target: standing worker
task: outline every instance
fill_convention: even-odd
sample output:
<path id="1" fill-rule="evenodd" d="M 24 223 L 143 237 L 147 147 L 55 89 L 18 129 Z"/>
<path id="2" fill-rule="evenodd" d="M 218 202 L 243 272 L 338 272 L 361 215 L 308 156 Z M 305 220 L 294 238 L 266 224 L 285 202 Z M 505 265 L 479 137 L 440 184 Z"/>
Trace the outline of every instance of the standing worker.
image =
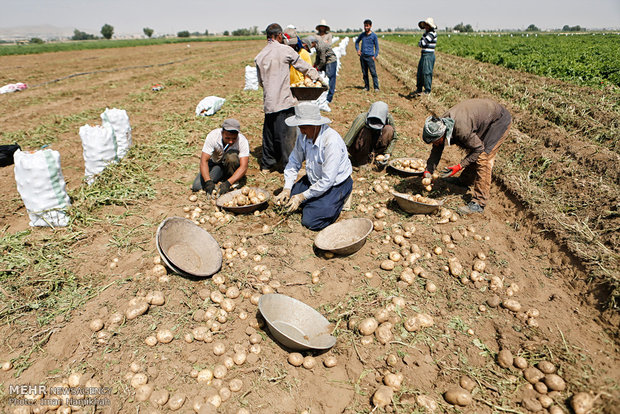
<path id="1" fill-rule="evenodd" d="M 316 51 L 316 58 L 314 66 L 318 71 L 324 71 L 329 80 L 329 88 L 326 100 L 329 104 L 332 102 L 335 91 L 336 84 L 337 62 L 337 58 L 331 46 L 316 37 L 311 35 L 305 38 L 303 42 L 310 48 L 314 47 Z"/>
<path id="2" fill-rule="evenodd" d="M 417 72 L 417 88 L 416 93 L 421 94 L 424 89 L 424 93 L 429 94 L 431 93 L 432 78 L 435 59 L 435 51 L 437 40 L 436 26 L 432 17 L 428 17 L 425 21 L 420 21 L 418 25 L 421 29 L 426 30 L 419 42 L 418 45 L 421 49 L 421 57 L 419 61 Z"/>
<path id="3" fill-rule="evenodd" d="M 363 74 L 364 86 L 365 90 L 369 91 L 369 83 L 368 72 L 369 70 L 373 80 L 373 86 L 375 91 L 379 91 L 379 86 L 375 63 L 376 58 L 379 53 L 379 44 L 377 35 L 371 31 L 372 21 L 367 18 L 364 22 L 364 31 L 357 38 L 355 42 L 355 47 L 360 58 L 361 69 Z M 361 41 L 361 48 L 358 46 Z"/>
<path id="4" fill-rule="evenodd" d="M 285 119 L 294 114 L 294 107 L 297 101 L 292 95 L 290 88 L 290 65 L 294 67 L 314 81 L 318 80 L 318 72 L 309 64 L 300 58 L 299 54 L 289 47 L 283 44 L 283 35 L 281 25 L 274 23 L 267 27 L 266 32 L 268 43 L 255 58 L 259 84 L 263 87 L 264 109 L 265 115 L 263 129 L 262 152 L 260 167 L 262 171 L 275 169 L 279 162 L 282 168 L 287 164 L 292 145 L 288 144 L 289 129 L 285 123 Z"/>
<path id="5" fill-rule="evenodd" d="M 348 157 L 346 147 L 340 135 L 327 125 L 332 121 L 321 115 L 318 105 L 311 102 L 300 102 L 295 108 L 295 115 L 285 120 L 288 126 L 298 126 L 300 131 L 294 149 L 284 172 L 284 187 L 282 191 L 275 199 L 276 204 L 280 205 L 284 202 L 290 214 L 302 206 L 302 225 L 312 230 L 321 230 L 337 220 L 352 190 L 353 181 L 351 177 L 352 167 Z M 304 161 L 306 174 L 296 182 L 295 181 Z"/>
<path id="6" fill-rule="evenodd" d="M 490 99 L 469 99 L 461 102 L 451 108 L 440 118 L 431 116 L 426 119 L 423 131 L 423 142 L 434 145 L 427 163 L 423 178 L 431 178 L 433 173 L 441 158 L 444 148 L 453 144 L 469 152 L 459 164 L 444 169 L 440 176 L 452 184 L 464 187 L 474 186 L 472 199 L 466 206 L 458 208 L 461 214 L 482 213 L 487 203 L 489 197 L 492 173 L 495 157 L 502 142 L 506 139 L 512 120 L 511 115 L 505 107 Z M 460 170 L 464 170 L 459 177 L 454 177 Z"/>
<path id="7" fill-rule="evenodd" d="M 308 51 L 304 48 L 301 40 L 297 34 L 296 29 L 291 28 L 287 28 L 284 32 L 284 39 L 283 37 L 284 44 L 289 46 L 298 53 L 301 58 L 309 64 L 312 65 L 311 57 Z M 292 86 L 300 83 L 303 83 L 305 79 L 304 75 L 293 66 L 290 66 L 290 85 Z"/>
<path id="8" fill-rule="evenodd" d="M 315 36 L 327 44 L 331 46 L 333 39 L 332 33 L 330 32 L 330 28 L 327 24 L 325 19 L 320 20 L 320 24 L 316 26 L 317 33 Z"/>

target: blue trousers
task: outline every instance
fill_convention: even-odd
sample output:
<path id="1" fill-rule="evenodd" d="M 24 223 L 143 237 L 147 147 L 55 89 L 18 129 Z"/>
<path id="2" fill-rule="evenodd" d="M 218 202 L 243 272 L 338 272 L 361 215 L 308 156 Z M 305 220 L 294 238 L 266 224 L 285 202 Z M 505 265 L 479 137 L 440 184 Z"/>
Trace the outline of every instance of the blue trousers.
<path id="1" fill-rule="evenodd" d="M 337 61 L 330 63 L 326 64 L 325 70 L 326 74 L 329 79 L 329 88 L 327 98 L 326 98 L 328 103 L 331 103 L 335 92 L 336 82 Z"/>
<path id="2" fill-rule="evenodd" d="M 302 209 L 302 218 L 301 222 L 303 226 L 314 231 L 320 230 L 335 222 L 338 218 L 349 195 L 352 191 L 353 180 L 350 177 L 341 183 L 332 187 L 321 196 L 304 201 L 301 205 Z M 295 195 L 306 191 L 311 185 L 306 174 L 294 184 L 291 190 L 291 195 Z"/>
<path id="3" fill-rule="evenodd" d="M 423 52 L 419 61 L 417 72 L 417 92 L 420 93 L 424 90 L 425 93 L 431 93 L 432 78 L 435 59 L 435 53 Z"/>
<path id="4" fill-rule="evenodd" d="M 379 89 L 378 77 L 377 76 L 375 62 L 372 55 L 363 55 L 363 53 L 360 57 L 361 70 L 362 70 L 365 89 L 368 90 L 369 88 L 369 81 L 368 72 L 369 70 L 372 77 L 374 89 Z"/>

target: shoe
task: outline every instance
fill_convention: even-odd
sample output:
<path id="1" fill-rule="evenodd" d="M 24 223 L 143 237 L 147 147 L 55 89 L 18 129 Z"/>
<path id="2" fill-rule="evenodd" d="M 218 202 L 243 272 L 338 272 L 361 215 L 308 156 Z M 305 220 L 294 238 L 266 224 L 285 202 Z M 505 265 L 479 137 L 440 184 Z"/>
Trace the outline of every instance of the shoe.
<path id="1" fill-rule="evenodd" d="M 480 206 L 478 203 L 474 201 L 470 201 L 466 206 L 459 207 L 458 210 L 459 214 L 464 215 L 466 215 L 474 213 L 483 213 L 484 211 L 484 207 Z"/>
<path id="2" fill-rule="evenodd" d="M 374 88 L 375 93 L 376 92 L 379 92 L 381 90 L 378 88 Z"/>

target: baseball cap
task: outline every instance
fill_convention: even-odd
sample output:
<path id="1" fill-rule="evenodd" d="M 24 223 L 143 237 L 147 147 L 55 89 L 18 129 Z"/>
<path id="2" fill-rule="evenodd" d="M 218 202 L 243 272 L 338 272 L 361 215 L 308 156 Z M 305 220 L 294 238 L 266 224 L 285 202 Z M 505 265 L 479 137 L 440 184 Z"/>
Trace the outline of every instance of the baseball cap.
<path id="1" fill-rule="evenodd" d="M 223 121 L 222 125 L 222 129 L 223 129 L 230 132 L 240 132 L 240 122 L 235 119 L 231 118 Z"/>

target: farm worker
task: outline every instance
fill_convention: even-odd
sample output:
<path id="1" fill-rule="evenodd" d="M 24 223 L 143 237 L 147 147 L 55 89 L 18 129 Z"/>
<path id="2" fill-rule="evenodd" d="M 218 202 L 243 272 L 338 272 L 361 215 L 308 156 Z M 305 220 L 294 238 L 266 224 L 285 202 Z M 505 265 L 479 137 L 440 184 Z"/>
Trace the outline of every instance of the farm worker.
<path id="1" fill-rule="evenodd" d="M 435 60 L 435 51 L 437 40 L 436 26 L 434 22 L 433 18 L 429 17 L 425 20 L 418 23 L 419 27 L 425 31 L 418 44 L 421 49 L 421 58 L 420 58 L 417 70 L 417 88 L 416 93 L 422 93 L 431 94 L 432 77 Z"/>
<path id="2" fill-rule="evenodd" d="M 357 38 L 355 42 L 355 47 L 360 58 L 361 69 L 363 76 L 365 90 L 369 91 L 369 83 L 368 72 L 369 70 L 373 80 L 373 86 L 375 91 L 379 91 L 379 86 L 377 74 L 376 72 L 375 61 L 379 53 L 379 45 L 377 35 L 371 31 L 372 22 L 369 18 L 364 21 L 364 31 Z M 359 44 L 361 41 L 361 49 Z"/>
<path id="3" fill-rule="evenodd" d="M 431 116 L 426 119 L 423 131 L 423 141 L 433 145 L 424 174 L 424 178 L 430 178 L 441 158 L 445 146 L 455 145 L 469 152 L 460 163 L 450 167 L 444 168 L 440 176 L 453 184 L 465 187 L 474 186 L 472 200 L 465 206 L 458 209 L 461 214 L 482 213 L 489 197 L 492 171 L 496 154 L 500 146 L 507 136 L 512 120 L 511 116 L 507 109 L 498 103 L 490 99 L 469 99 L 461 102 L 451 108 L 440 118 Z M 460 177 L 453 177 L 462 170 Z"/>
<path id="4" fill-rule="evenodd" d="M 308 48 L 315 48 L 316 56 L 314 67 L 319 71 L 324 71 L 329 80 L 329 87 L 326 99 L 328 104 L 332 102 L 335 91 L 336 83 L 337 62 L 337 58 L 331 46 L 314 36 L 307 36 L 303 41 Z"/>
<path id="5" fill-rule="evenodd" d="M 240 133 L 240 122 L 233 118 L 224 120 L 221 127 L 210 132 L 205 139 L 200 160 L 200 171 L 192 184 L 192 191 L 196 192 L 203 188 L 209 198 L 215 188 L 215 183 L 221 182 L 219 189 L 219 195 L 225 194 L 230 191 L 232 185 L 238 182 L 245 177 L 248 168 L 249 158 L 249 143 L 245 136 Z"/>
<path id="6" fill-rule="evenodd" d="M 301 58 L 309 64 L 312 65 L 311 57 L 308 51 L 304 48 L 301 40 L 298 36 L 296 30 L 291 28 L 287 28 L 284 32 L 283 40 L 284 44 L 289 46 L 298 53 Z M 297 84 L 301 81 L 303 84 L 305 78 L 303 74 L 292 66 L 290 68 L 290 86 Z"/>
<path id="7" fill-rule="evenodd" d="M 388 109 L 388 105 L 382 101 L 378 101 L 371 104 L 368 112 L 360 113 L 353 122 L 349 130 L 344 137 L 344 141 L 348 149 L 353 165 L 364 165 L 370 162 L 374 159 L 378 167 L 382 168 L 387 164 L 395 143 L 397 136 L 394 126 L 394 121 Z M 376 158 L 379 155 L 383 155 L 383 157 Z"/>
<path id="8" fill-rule="evenodd" d="M 312 230 L 320 230 L 336 221 L 344 205 L 352 191 L 353 182 L 351 178 L 352 167 L 347 154 L 347 150 L 341 137 L 335 130 L 329 127 L 331 120 L 322 116 L 318 105 L 308 101 L 302 101 L 295 108 L 295 115 L 286 119 L 287 125 L 299 127 L 300 132 L 297 138 L 295 146 L 284 172 L 284 187 L 281 193 L 275 198 L 276 204 L 286 203 L 287 210 L 290 214 L 302 206 L 302 225 Z M 295 181 L 304 161 L 306 174 L 296 182 Z"/>
<path id="9" fill-rule="evenodd" d="M 283 35 L 281 25 L 274 23 L 267 27 L 266 31 L 268 42 L 255 59 L 259 83 L 263 88 L 264 108 L 265 115 L 263 128 L 262 155 L 260 166 L 262 171 L 275 169 L 278 162 L 283 167 L 287 164 L 289 155 L 293 146 L 295 130 L 289 130 L 284 121 L 288 117 L 294 114 L 294 107 L 297 101 L 292 95 L 290 88 L 290 73 L 289 66 L 293 66 L 314 81 L 318 80 L 318 73 L 311 65 L 306 62 L 291 48 L 283 44 Z"/>
<path id="10" fill-rule="evenodd" d="M 314 28 L 318 31 L 315 35 L 315 36 L 324 42 L 329 45 L 331 45 L 333 40 L 332 33 L 330 32 L 330 28 L 327 24 L 325 19 L 322 19 L 318 25 Z"/>

